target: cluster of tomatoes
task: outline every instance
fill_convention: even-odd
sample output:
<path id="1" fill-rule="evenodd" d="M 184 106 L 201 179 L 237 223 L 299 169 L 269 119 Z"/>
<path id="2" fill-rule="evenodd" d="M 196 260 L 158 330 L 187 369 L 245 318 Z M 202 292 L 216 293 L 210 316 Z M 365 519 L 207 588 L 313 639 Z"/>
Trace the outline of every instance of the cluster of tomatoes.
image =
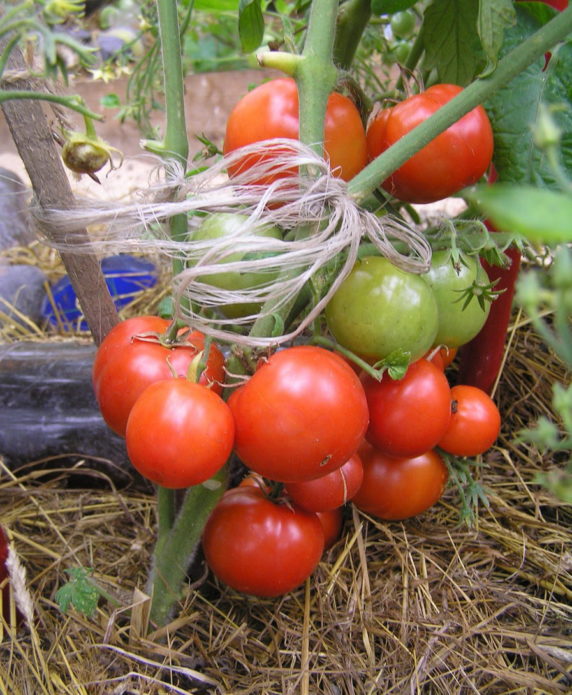
<path id="1" fill-rule="evenodd" d="M 153 316 L 130 319 L 113 328 L 98 350 L 93 369 L 93 386 L 104 418 L 112 429 L 126 438 L 127 452 L 136 470 L 156 484 L 175 489 L 206 483 L 232 458 L 249 471 L 242 483 L 226 491 L 207 520 L 203 535 L 204 556 L 216 577 L 236 590 L 259 596 L 276 596 L 292 590 L 312 574 L 325 550 L 340 536 L 343 509 L 350 501 L 360 510 L 385 520 L 405 519 L 423 512 L 441 497 L 449 474 L 442 453 L 473 457 L 491 447 L 501 427 L 497 408 L 487 394 L 469 386 L 450 386 L 444 371 L 446 357 L 477 334 L 487 318 L 490 301 L 484 301 L 488 278 L 475 257 L 435 252 L 430 271 L 423 276 L 406 273 L 378 255 L 361 259 L 338 288 L 324 312 L 328 330 L 341 348 L 359 357 L 359 365 L 385 363 L 401 352 L 411 362 L 400 380 L 370 369 L 363 371 L 336 352 L 313 344 L 289 346 L 259 360 L 253 374 L 223 395 L 224 358 L 217 345 L 196 331 L 176 331 L 167 320 Z M 486 171 L 492 157 L 492 132 L 485 111 L 479 106 L 443 133 L 381 184 L 390 195 L 415 203 L 441 199 L 476 181 Z M 454 85 L 438 85 L 378 113 L 365 129 L 360 114 L 350 99 L 334 92 L 328 100 L 324 131 L 324 148 L 333 173 L 347 180 L 460 91 Z M 228 118 L 224 152 L 273 137 L 298 139 L 298 95 L 295 80 L 288 78 L 269 81 L 245 95 Z M 242 215 L 218 214 L 205 219 L 193 238 L 205 240 L 233 232 L 246 221 Z M 237 276 L 222 270 L 203 280 L 227 289 L 251 287 L 270 279 L 265 275 Z M 241 158 L 228 169 L 231 178 L 267 154 Z M 222 316 L 241 316 L 253 307 L 223 306 Z M 279 230 L 271 228 L 260 233 L 272 237 L 280 236 Z"/>
<path id="2" fill-rule="evenodd" d="M 386 180 L 380 184 L 388 193 L 403 201 L 411 203 L 428 203 L 443 199 L 476 182 L 488 169 L 493 155 L 493 134 L 491 124 L 483 107 L 479 105 L 448 128 L 412 157 Z M 372 160 L 425 120 L 462 91 L 460 86 L 448 84 L 437 84 L 371 116 L 365 128 L 361 115 L 351 99 L 339 93 L 332 93 L 328 100 L 324 125 L 324 150 L 333 174 L 345 180 L 351 179 Z M 267 139 L 280 138 L 299 139 L 298 93 L 296 83 L 292 78 L 282 78 L 269 81 L 255 88 L 240 100 L 230 114 L 227 122 L 223 152 L 227 154 L 241 147 Z M 256 164 L 260 157 L 251 155 L 240 160 L 228 169 L 231 177 Z M 260 179 L 261 184 L 269 184 L 270 178 Z"/>
<path id="3" fill-rule="evenodd" d="M 437 448 L 459 456 L 474 456 L 489 448 L 498 435 L 500 419 L 494 402 L 483 392 L 471 387 L 449 386 L 441 353 L 412 362 L 403 378 L 395 381 L 386 372 L 380 379 L 360 371 L 337 353 L 311 344 L 287 347 L 259 360 L 256 371 L 224 400 L 219 394 L 224 377 L 224 357 L 215 344 L 205 345 L 205 338 L 197 332 L 175 334 L 175 343 L 160 338 L 169 332 L 169 321 L 153 316 L 130 318 L 114 328 L 100 346 L 94 363 L 93 384 L 104 419 L 117 432 L 125 436 L 130 459 L 141 475 L 166 488 L 184 488 L 208 481 L 234 454 L 250 473 L 242 484 L 226 492 L 211 514 L 204 530 L 203 546 L 207 562 L 217 577 L 237 590 L 260 596 L 280 595 L 296 587 L 315 570 L 324 550 L 340 535 L 343 507 L 351 500 L 359 509 L 385 520 L 403 519 L 420 513 L 438 501 L 447 481 L 447 468 Z"/>

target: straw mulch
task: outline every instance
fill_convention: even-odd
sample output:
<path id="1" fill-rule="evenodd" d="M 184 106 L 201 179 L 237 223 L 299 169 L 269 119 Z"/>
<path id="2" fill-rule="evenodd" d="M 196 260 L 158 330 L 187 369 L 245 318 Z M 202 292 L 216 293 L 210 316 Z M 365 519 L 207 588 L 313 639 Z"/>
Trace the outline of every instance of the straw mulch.
<path id="1" fill-rule="evenodd" d="M 561 694 L 572 692 L 572 509 L 555 500 L 535 482 L 536 474 L 555 465 L 555 457 L 514 441 L 516 432 L 544 414 L 550 415 L 551 383 L 568 379 L 563 367 L 548 353 L 526 323 L 515 331 L 497 396 L 504 419 L 502 437 L 475 473 L 488 492 L 489 507 L 481 506 L 472 529 L 459 523 L 459 495 L 452 485 L 441 502 L 423 516 L 400 523 L 385 523 L 349 509 L 343 538 L 327 553 L 312 580 L 295 592 L 273 601 L 240 596 L 199 571 L 184 596 L 179 616 L 163 630 L 145 634 L 145 602 L 142 597 L 153 539 L 154 505 L 152 497 L 134 489 L 117 490 L 101 473 L 94 473 L 94 486 L 85 487 L 85 471 L 90 471 L 90 460 L 79 463 L 83 488 L 76 485 L 77 472 L 52 461 L 50 474 L 31 465 L 11 475 L 6 468 L 0 472 L 1 518 L 27 571 L 35 609 L 35 623 L 16 629 L 3 624 L 0 637 L 0 693 L 12 695 L 154 695 L 176 693 L 371 695 L 375 694 Z M 65 568 L 77 566 L 94 567 L 94 579 L 120 603 L 101 600 L 95 617 L 88 619 L 75 612 L 61 613 L 54 600 L 56 590 L 66 581 Z"/>

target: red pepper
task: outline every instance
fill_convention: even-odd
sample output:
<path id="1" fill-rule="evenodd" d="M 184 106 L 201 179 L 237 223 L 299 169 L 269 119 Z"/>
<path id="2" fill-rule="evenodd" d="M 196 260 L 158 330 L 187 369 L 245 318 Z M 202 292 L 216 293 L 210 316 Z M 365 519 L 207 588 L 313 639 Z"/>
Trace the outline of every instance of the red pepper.
<path id="1" fill-rule="evenodd" d="M 515 286 L 521 263 L 521 256 L 519 250 L 512 248 L 506 251 L 506 255 L 511 259 L 511 265 L 507 268 L 501 268 L 482 261 L 491 282 L 498 279 L 498 283 L 493 288 L 498 291 L 505 290 L 492 303 L 487 321 L 477 336 L 459 350 L 459 374 L 458 383 L 476 386 L 490 394 L 499 373 L 502 363 L 508 326 L 510 322 Z"/>

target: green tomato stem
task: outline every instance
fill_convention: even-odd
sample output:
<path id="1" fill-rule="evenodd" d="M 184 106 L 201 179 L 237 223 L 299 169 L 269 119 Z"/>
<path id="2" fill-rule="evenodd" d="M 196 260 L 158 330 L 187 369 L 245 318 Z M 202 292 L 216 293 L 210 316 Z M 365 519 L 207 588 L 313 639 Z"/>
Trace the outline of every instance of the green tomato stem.
<path id="1" fill-rule="evenodd" d="M 161 487 L 157 488 L 157 508 L 158 524 L 157 539 L 153 555 L 153 568 L 149 579 L 151 596 L 151 620 L 159 625 L 167 622 L 179 597 L 189 564 L 199 542 L 204 524 L 221 492 L 214 493 L 203 486 L 197 486 L 189 489 L 180 510 L 176 513 L 175 491 Z M 188 144 L 184 106 L 184 83 L 181 59 L 181 49 L 176 0 L 157 0 L 166 108 L 166 129 L 162 156 L 166 159 L 174 159 L 186 169 L 188 156 Z M 188 232 L 187 216 L 183 214 L 170 219 L 170 232 L 173 239 L 185 239 Z M 184 262 L 176 258 L 173 262 L 173 271 L 176 275 L 184 269 Z M 176 332 L 176 324 L 172 324 L 169 338 Z"/>
<path id="2" fill-rule="evenodd" d="M 178 515 L 168 537 L 156 545 L 154 557 L 154 564 L 149 583 L 149 590 L 152 598 L 150 613 L 150 621 L 157 625 L 165 625 L 171 617 L 175 603 L 180 599 L 182 586 L 188 570 L 189 563 L 200 541 L 205 524 L 212 510 L 222 495 L 226 487 L 226 466 L 210 480 L 208 486 L 198 485 L 188 489 Z"/>
<path id="3" fill-rule="evenodd" d="M 373 161 L 348 183 L 348 192 L 358 203 L 369 195 L 383 181 L 413 155 L 438 135 L 478 105 L 484 103 L 489 96 L 509 82 L 533 62 L 572 32 L 572 6 L 554 18 L 507 55 L 499 62 L 497 68 L 488 76 L 477 80 L 468 86 L 459 94 L 430 117 L 407 134 Z"/>
<path id="4" fill-rule="evenodd" d="M 26 90 L 0 90 L 0 104 L 7 101 L 15 99 L 32 99 L 45 101 L 59 104 L 90 118 L 100 121 L 103 121 L 103 116 L 92 111 L 81 103 L 81 98 L 77 96 L 63 96 L 39 92 L 34 92 Z"/>
<path id="5" fill-rule="evenodd" d="M 181 57 L 181 49 L 177 9 L 177 4 L 175 0 L 157 0 L 157 4 L 159 19 L 159 28 L 163 66 L 165 102 L 166 108 L 166 128 L 164 141 L 168 156 L 177 160 L 186 168 L 188 154 L 188 141 L 186 131 L 186 127 L 183 90 L 184 80 Z"/>
<path id="6" fill-rule="evenodd" d="M 319 155 L 323 155 L 324 122 L 328 98 L 336 83 L 337 72 L 332 59 L 338 0 L 314 0 L 311 5 L 307 35 L 302 56 L 295 74 L 299 92 L 300 140 L 314 149 Z"/>
<path id="7" fill-rule="evenodd" d="M 354 57 L 364 31 L 371 17 L 371 0 L 347 0 L 340 8 L 337 19 L 336 31 L 333 52 L 333 57 L 334 63 L 342 69 L 349 69 Z"/>

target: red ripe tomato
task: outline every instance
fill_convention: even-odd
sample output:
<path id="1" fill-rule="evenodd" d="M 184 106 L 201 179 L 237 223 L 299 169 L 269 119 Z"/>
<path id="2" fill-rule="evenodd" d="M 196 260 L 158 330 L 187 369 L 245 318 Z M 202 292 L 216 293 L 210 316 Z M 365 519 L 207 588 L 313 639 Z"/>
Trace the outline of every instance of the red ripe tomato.
<path id="1" fill-rule="evenodd" d="M 425 359 L 421 359 L 411 364 L 403 378 L 399 380 L 392 380 L 386 372 L 380 382 L 365 374 L 362 379 L 370 413 L 370 423 L 365 437 L 379 449 L 388 455 L 413 457 L 420 455 L 436 446 L 448 428 L 451 417 L 451 390 L 448 382 L 441 369 Z"/>
<path id="2" fill-rule="evenodd" d="M 94 391 L 103 417 L 108 426 L 124 437 L 130 411 L 137 399 L 151 383 L 176 376 L 185 377 L 192 362 L 205 347 L 205 338 L 199 331 L 193 331 L 186 337 L 184 346 L 168 347 L 160 344 L 139 339 L 135 336 L 148 332 L 164 332 L 170 324 L 165 320 L 158 317 L 146 317 L 153 320 L 142 323 L 137 319 L 128 327 L 119 324 L 108 334 L 97 352 L 93 370 Z M 200 378 L 200 384 L 207 384 L 218 394 L 221 390 L 221 383 L 224 379 L 224 357 L 215 344 L 210 345 L 207 365 Z"/>
<path id="3" fill-rule="evenodd" d="M 476 182 L 486 171 L 491 161 L 493 152 L 493 134 L 491 125 L 483 106 L 478 106 L 435 138 L 407 161 L 380 185 L 398 199 L 412 203 L 428 203 L 443 199 Z M 374 159 L 462 91 L 461 87 L 449 84 L 438 84 L 419 94 L 411 96 L 395 106 L 381 111 L 368 127 L 367 134 L 368 157 Z"/>
<path id="4" fill-rule="evenodd" d="M 103 340 L 96 353 L 92 369 L 92 381 L 97 395 L 99 380 L 102 372 L 112 357 L 133 342 L 135 336 L 150 334 L 163 334 L 168 328 L 171 322 L 158 316 L 149 315 L 129 318 L 115 325 Z"/>
<path id="5" fill-rule="evenodd" d="M 448 477 L 448 470 L 441 456 L 432 450 L 411 458 L 397 458 L 386 455 L 365 441 L 359 450 L 364 466 L 364 479 L 360 489 L 352 501 L 360 510 L 385 520 L 401 520 L 420 514 L 436 503 L 443 493 Z"/>
<path id="6" fill-rule="evenodd" d="M 355 453 L 366 431 L 368 420 L 368 408 L 363 388 L 355 372 L 337 355 L 320 347 L 310 346 L 297 346 L 276 352 L 255 373 L 246 384 L 233 393 L 228 402 L 235 419 L 236 429 L 235 450 L 238 456 L 249 468 L 270 479 L 282 482 L 295 482 L 319 477 L 338 468 Z"/>
<path id="7" fill-rule="evenodd" d="M 340 507 L 322 512 L 317 512 L 316 514 L 321 523 L 324 534 L 325 541 L 324 546 L 324 550 L 331 548 L 340 537 L 343 525 L 343 515 L 342 510 Z"/>
<path id="8" fill-rule="evenodd" d="M 292 78 L 280 78 L 262 84 L 245 95 L 232 110 L 227 122 L 224 144 L 224 155 L 241 147 L 267 139 L 284 138 L 297 140 L 299 136 L 299 110 L 297 84 Z M 358 110 L 350 99 L 338 93 L 332 93 L 328 100 L 324 129 L 324 150 L 333 174 L 348 181 L 365 166 L 367 160 L 365 131 Z M 233 176 L 249 168 L 262 158 L 252 156 L 241 160 L 229 168 L 229 175 Z M 279 176 L 269 176 L 256 182 L 260 184 L 269 184 Z"/>
<path id="9" fill-rule="evenodd" d="M 287 483 L 285 489 L 289 498 L 300 507 L 309 511 L 318 512 L 326 511 L 340 507 L 347 503 L 354 496 L 361 486 L 363 475 L 363 468 L 359 455 L 355 454 L 339 468 L 321 477 L 306 481 Z"/>
<path id="10" fill-rule="evenodd" d="M 247 485 L 227 491 L 211 513 L 204 529 L 202 543 L 207 564 L 218 579 L 238 591 L 262 597 L 272 597 L 284 594 L 296 588 L 310 576 L 318 564 L 324 549 L 324 532 L 317 515 L 285 504 L 276 503 L 267 498 L 261 490 Z"/>
<path id="11" fill-rule="evenodd" d="M 451 388 L 452 408 L 452 415 L 449 426 L 439 442 L 439 447 L 445 451 L 457 456 L 476 456 L 488 450 L 498 437 L 501 424 L 501 419 L 499 411 L 495 403 L 486 392 L 476 387 L 467 385 L 458 385 Z"/>
<path id="12" fill-rule="evenodd" d="M 132 463 L 142 476 L 166 488 L 178 489 L 202 483 L 212 477 L 226 462 L 232 450 L 234 435 L 234 422 L 228 405 L 215 393 L 205 386 L 191 382 L 183 378 L 173 378 L 151 384 L 136 401 L 129 415 L 126 432 L 127 452 Z"/>

